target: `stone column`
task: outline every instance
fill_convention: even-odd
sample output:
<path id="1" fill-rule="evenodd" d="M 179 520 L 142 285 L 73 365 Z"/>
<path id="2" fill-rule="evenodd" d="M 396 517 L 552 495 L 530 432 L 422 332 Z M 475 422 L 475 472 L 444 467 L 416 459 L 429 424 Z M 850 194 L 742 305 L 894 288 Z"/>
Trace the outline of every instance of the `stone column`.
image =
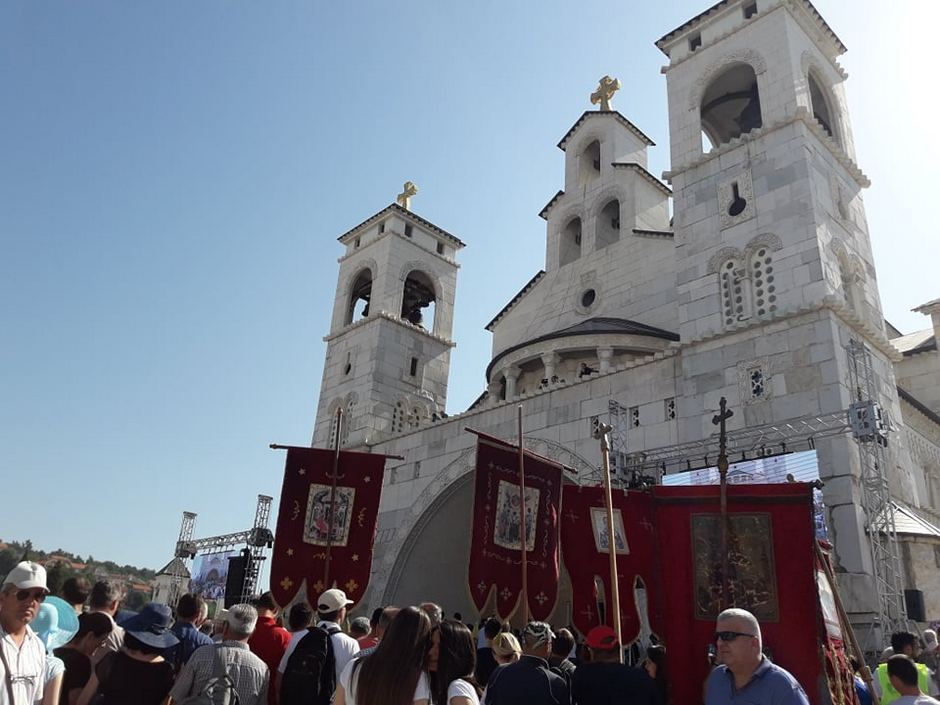
<path id="1" fill-rule="evenodd" d="M 601 374 L 610 372 L 610 365 L 613 352 L 613 347 L 598 347 L 597 352 L 599 363 L 599 370 Z"/>
<path id="2" fill-rule="evenodd" d="M 509 400 L 516 397 L 516 384 L 520 371 L 519 367 L 511 366 L 504 369 L 503 374 L 506 380 L 506 399 Z"/>
<path id="3" fill-rule="evenodd" d="M 552 381 L 552 377 L 555 376 L 555 367 L 559 360 L 559 356 L 554 352 L 549 352 L 541 354 L 541 359 L 544 366 L 544 373 L 543 377 L 547 380 L 547 385 L 551 387 Z"/>

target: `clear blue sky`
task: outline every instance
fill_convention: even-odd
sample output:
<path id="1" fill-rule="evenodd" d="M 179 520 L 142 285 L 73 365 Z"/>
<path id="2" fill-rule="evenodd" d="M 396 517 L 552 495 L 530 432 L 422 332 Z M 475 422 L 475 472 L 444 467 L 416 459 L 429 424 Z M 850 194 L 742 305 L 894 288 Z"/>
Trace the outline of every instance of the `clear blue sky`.
<path id="1" fill-rule="evenodd" d="M 585 108 L 598 78 L 608 72 L 624 83 L 614 105 L 654 139 L 650 168 L 657 175 L 669 166 L 663 58 L 653 41 L 706 7 L 712 1 L 620 2 L 327 2 L 7 0 L 0 5 L 0 238 L 0 475 L 3 484 L 0 538 L 31 538 L 38 545 L 157 568 L 170 557 L 183 509 L 198 512 L 197 535 L 218 534 L 250 526 L 257 493 L 279 494 L 283 455 L 267 449 L 268 442 L 305 444 L 311 436 L 339 254 L 336 236 L 390 203 L 406 178 L 419 184 L 413 210 L 465 240 L 459 279 L 449 411 L 461 411 L 481 390 L 491 340 L 482 327 L 544 263 L 544 223 L 536 214 L 562 184 L 563 155 L 554 145 Z M 886 315 L 905 332 L 928 327 L 928 320 L 908 310 L 939 295 L 937 232 L 936 54 L 929 34 L 940 18 L 936 3 L 817 0 L 819 9 L 850 49 L 843 61 L 860 165 L 874 181 L 866 197 Z"/>

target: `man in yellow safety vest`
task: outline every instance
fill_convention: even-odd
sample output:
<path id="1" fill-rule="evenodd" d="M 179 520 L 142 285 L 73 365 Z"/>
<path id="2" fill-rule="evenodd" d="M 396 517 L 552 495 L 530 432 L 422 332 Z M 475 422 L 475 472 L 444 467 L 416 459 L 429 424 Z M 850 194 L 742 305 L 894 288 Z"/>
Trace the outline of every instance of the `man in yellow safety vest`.
<path id="1" fill-rule="evenodd" d="M 901 695 L 892 683 L 890 677 L 887 663 L 882 663 L 876 670 L 872 685 L 879 698 L 882 705 L 889 705 L 898 699 Z M 891 643 L 895 656 L 903 655 L 911 659 L 916 659 L 921 649 L 918 636 L 910 631 L 902 631 L 892 634 Z M 924 664 L 916 664 L 918 679 L 918 686 L 923 693 L 931 695 L 938 695 L 938 689 L 932 673 Z"/>

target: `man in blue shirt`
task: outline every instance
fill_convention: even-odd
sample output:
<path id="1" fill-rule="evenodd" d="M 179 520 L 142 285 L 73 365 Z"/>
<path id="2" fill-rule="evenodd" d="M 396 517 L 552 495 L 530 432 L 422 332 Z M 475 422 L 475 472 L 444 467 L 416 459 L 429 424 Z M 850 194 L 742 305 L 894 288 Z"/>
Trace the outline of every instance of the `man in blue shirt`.
<path id="1" fill-rule="evenodd" d="M 207 605 L 201 597 L 190 594 L 185 594 L 180 597 L 177 606 L 177 616 L 176 621 L 171 631 L 179 639 L 179 644 L 171 648 L 164 654 L 164 658 L 172 664 L 178 673 L 187 662 L 195 650 L 201 646 L 214 643 L 210 636 L 201 632 L 199 628 L 205 620 L 207 615 Z"/>
<path id="2" fill-rule="evenodd" d="M 810 705 L 803 689 L 790 673 L 772 663 L 763 656 L 760 626 L 755 616 L 746 610 L 731 608 L 718 615 L 715 636 L 719 660 L 723 664 L 712 671 L 706 683 L 706 705 L 722 705 L 759 703 L 763 705 Z"/>

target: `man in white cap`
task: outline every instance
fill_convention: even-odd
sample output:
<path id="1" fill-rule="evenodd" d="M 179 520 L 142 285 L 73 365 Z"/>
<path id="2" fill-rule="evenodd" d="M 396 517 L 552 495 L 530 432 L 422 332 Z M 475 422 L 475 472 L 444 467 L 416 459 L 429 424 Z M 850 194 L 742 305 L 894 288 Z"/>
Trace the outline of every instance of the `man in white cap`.
<path id="1" fill-rule="evenodd" d="M 348 606 L 355 603 L 347 598 L 345 592 L 336 588 L 332 588 L 321 594 L 318 599 L 317 608 L 319 620 L 315 626 L 330 634 L 330 642 L 335 663 L 335 683 L 339 683 L 339 677 L 348 662 L 352 660 L 360 650 L 359 644 L 356 640 L 341 631 L 341 624 L 345 619 Z M 289 659 L 300 640 L 292 639 L 282 658 L 278 668 L 279 676 L 283 675 L 286 670 Z"/>
<path id="2" fill-rule="evenodd" d="M 0 705 L 32 705 L 43 698 L 46 654 L 45 646 L 28 625 L 37 615 L 41 604 L 48 594 L 45 569 L 37 563 L 24 561 L 15 566 L 5 579 L 0 590 L 0 682 Z"/>

